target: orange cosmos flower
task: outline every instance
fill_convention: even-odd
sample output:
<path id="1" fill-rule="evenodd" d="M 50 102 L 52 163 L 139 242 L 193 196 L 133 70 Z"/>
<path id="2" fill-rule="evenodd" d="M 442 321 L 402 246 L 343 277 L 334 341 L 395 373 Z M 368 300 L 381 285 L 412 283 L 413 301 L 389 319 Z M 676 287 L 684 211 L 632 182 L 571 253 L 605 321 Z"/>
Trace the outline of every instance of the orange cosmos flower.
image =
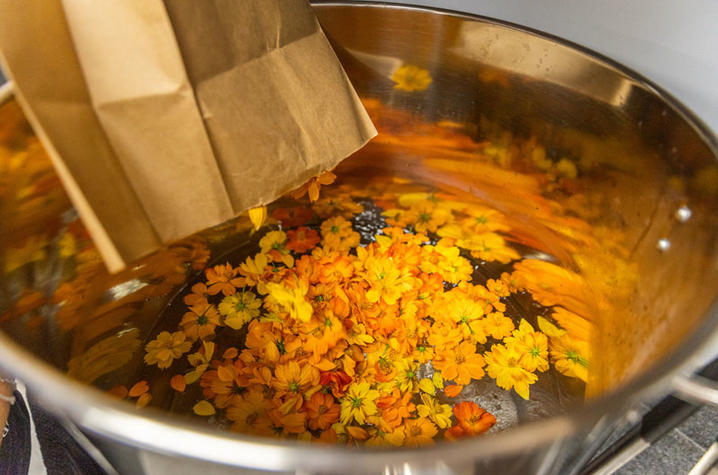
<path id="1" fill-rule="evenodd" d="M 463 435 L 471 436 L 480 434 L 489 430 L 496 422 L 495 417 L 480 407 L 476 403 L 469 401 L 465 401 L 454 405 L 453 412 L 457 420 L 457 424 L 463 429 Z"/>
<path id="2" fill-rule="evenodd" d="M 348 387 L 352 380 L 352 378 L 343 371 L 333 371 L 329 372 L 322 372 L 320 375 L 320 384 L 324 386 L 329 386 L 333 395 L 338 399 L 339 399 L 345 394 Z"/>
<path id="3" fill-rule="evenodd" d="M 288 241 L 286 245 L 288 249 L 297 253 L 304 253 L 314 248 L 320 242 L 319 234 L 313 229 L 305 227 L 299 227 L 299 228 L 287 231 Z"/>
<path id="4" fill-rule="evenodd" d="M 311 209 L 304 207 L 293 207 L 289 208 L 277 208 L 270 214 L 273 218 L 281 222 L 282 226 L 288 228 L 292 228 L 304 225 L 308 220 L 312 218 L 313 213 Z"/>
<path id="5" fill-rule="evenodd" d="M 275 378 L 272 383 L 272 387 L 277 391 L 277 397 L 288 395 L 300 395 L 304 393 L 314 386 L 319 385 L 319 370 L 309 364 L 301 366 L 295 361 L 289 361 L 287 364 L 279 365 L 274 369 Z"/>
<path id="6" fill-rule="evenodd" d="M 257 435 L 268 436 L 272 435 L 272 422 L 267 412 L 271 409 L 271 401 L 265 398 L 261 391 L 249 391 L 241 397 L 234 399 L 228 407 L 226 414 L 228 419 L 233 422 L 232 430 L 240 432 L 253 434 Z"/>
<path id="7" fill-rule="evenodd" d="M 319 392 L 313 394 L 311 398 L 305 403 L 304 408 L 308 418 L 308 425 L 310 429 L 315 430 L 320 429 L 324 430 L 328 429 L 331 425 L 339 420 L 340 407 L 332 395 Z"/>
<path id="8" fill-rule="evenodd" d="M 443 377 L 448 380 L 452 380 L 461 385 L 466 385 L 470 383 L 472 379 L 481 379 L 485 374 L 483 368 L 485 363 L 484 359 L 481 355 L 476 353 L 476 346 L 468 342 L 463 342 L 452 351 L 447 351 L 441 354 L 433 363 L 434 367 L 441 371 Z"/>
<path id="9" fill-rule="evenodd" d="M 180 322 L 180 325 L 187 336 L 190 340 L 194 341 L 198 339 L 204 339 L 214 334 L 216 328 L 219 323 L 219 315 L 216 308 L 212 305 L 205 302 L 204 304 L 200 304 L 190 307 L 190 311 L 186 312 Z"/>
<path id="10" fill-rule="evenodd" d="M 208 285 L 208 293 L 211 295 L 215 295 L 221 292 L 225 295 L 231 295 L 236 292 L 237 287 L 240 287 L 244 285 L 244 281 L 241 277 L 236 277 L 238 270 L 234 268 L 229 264 L 219 265 L 205 270 Z"/>

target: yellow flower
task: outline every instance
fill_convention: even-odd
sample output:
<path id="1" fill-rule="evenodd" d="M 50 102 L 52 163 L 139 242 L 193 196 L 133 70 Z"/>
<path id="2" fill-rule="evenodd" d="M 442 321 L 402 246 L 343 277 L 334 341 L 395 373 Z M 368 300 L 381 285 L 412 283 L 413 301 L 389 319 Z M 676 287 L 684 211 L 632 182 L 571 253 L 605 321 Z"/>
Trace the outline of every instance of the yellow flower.
<path id="1" fill-rule="evenodd" d="M 292 267 L 294 261 L 289 249 L 286 247 L 287 237 L 286 233 L 282 231 L 270 231 L 258 242 L 261 249 L 261 253 L 265 254 L 275 262 L 283 262 L 288 267 Z"/>
<path id="2" fill-rule="evenodd" d="M 512 336 L 505 339 L 504 342 L 511 350 L 519 356 L 518 363 L 525 369 L 532 372 L 537 371 L 543 372 L 549 368 L 548 357 L 548 343 L 546 335 L 540 332 L 535 332 L 531 324 L 522 318 L 518 330 L 512 331 Z"/>
<path id="3" fill-rule="evenodd" d="M 262 277 L 269 262 L 267 255 L 259 252 L 254 258 L 248 256 L 243 264 L 240 264 L 239 269 L 239 273 L 245 278 L 247 285 L 256 286 L 262 279 Z"/>
<path id="4" fill-rule="evenodd" d="M 433 443 L 433 438 L 438 432 L 436 426 L 428 420 L 424 418 L 420 418 L 418 419 L 410 419 L 405 421 L 404 430 L 405 436 L 404 445 L 408 447 L 415 446 L 425 445 Z"/>
<path id="5" fill-rule="evenodd" d="M 379 391 L 371 389 L 370 384 L 365 381 L 353 383 L 349 386 L 345 395 L 341 401 L 341 416 L 340 420 L 342 424 L 346 424 L 354 420 L 360 424 L 364 424 L 367 416 L 373 415 L 377 413 L 377 409 L 375 401 L 379 396 Z"/>
<path id="6" fill-rule="evenodd" d="M 163 369 L 167 368 L 172 364 L 173 360 L 179 358 L 191 348 L 192 342 L 187 339 L 185 334 L 181 331 L 171 333 L 164 331 L 158 335 L 156 339 L 149 342 L 146 346 L 146 354 L 144 358 L 145 363 L 149 365 L 157 364 L 159 368 Z"/>
<path id="7" fill-rule="evenodd" d="M 257 317 L 260 313 L 259 308 L 261 305 L 261 300 L 255 296 L 252 292 L 241 292 L 223 298 L 218 307 L 221 314 L 225 316 L 224 324 L 236 330 L 241 328 L 253 318 Z"/>
<path id="8" fill-rule="evenodd" d="M 562 374 L 567 376 L 579 378 L 585 382 L 587 382 L 589 361 L 588 357 L 589 353 L 589 346 L 587 342 L 574 339 L 569 335 L 565 335 L 551 338 L 549 343 L 551 359 L 556 369 Z"/>
<path id="9" fill-rule="evenodd" d="M 409 391 L 414 392 L 418 386 L 418 383 L 416 373 L 419 365 L 409 358 L 405 358 L 396 365 L 397 374 L 395 380 L 396 387 L 403 393 Z"/>
<path id="10" fill-rule="evenodd" d="M 435 305 L 440 309 L 435 309 L 434 312 L 438 312 L 441 308 L 445 308 L 445 315 L 462 330 L 463 335 L 467 337 L 472 334 L 476 334 L 476 342 L 486 343 L 485 329 L 481 322 L 484 313 L 482 306 L 470 298 L 463 296 L 456 296 L 458 297 L 448 299 L 448 302 L 442 302 Z M 436 317 L 440 316 L 437 313 Z"/>
<path id="11" fill-rule="evenodd" d="M 439 227 L 444 225 L 451 220 L 452 216 L 450 210 L 437 206 L 434 202 L 428 201 L 421 201 L 415 203 L 406 211 L 399 214 L 395 225 L 402 227 L 406 227 L 411 226 L 418 233 L 436 232 Z"/>
<path id="12" fill-rule="evenodd" d="M 300 280 L 296 288 L 290 288 L 283 284 L 272 283 L 268 283 L 266 287 L 269 293 L 268 298 L 271 303 L 276 303 L 286 311 L 291 318 L 304 322 L 308 322 L 311 318 L 314 310 L 310 302 L 306 300 L 305 296 L 308 290 L 308 285 Z"/>
<path id="13" fill-rule="evenodd" d="M 432 78 L 428 70 L 412 65 L 407 64 L 400 67 L 392 73 L 391 80 L 395 83 L 394 88 L 400 90 L 410 92 L 425 90 L 432 83 Z"/>
<path id="14" fill-rule="evenodd" d="M 412 279 L 409 273 L 399 269 L 396 264 L 391 258 L 377 257 L 367 257 L 364 263 L 364 267 L 366 270 L 365 277 L 371 287 L 366 293 L 366 300 L 373 303 L 378 302 L 380 299 L 388 305 L 394 305 L 403 293 L 411 289 L 412 285 Z M 362 247 L 356 251 L 361 255 L 366 254 Z"/>
<path id="15" fill-rule="evenodd" d="M 308 392 L 311 388 L 318 385 L 320 376 L 319 370 L 310 364 L 305 364 L 301 366 L 295 361 L 289 361 L 289 363 L 282 365 L 278 365 L 275 369 L 275 379 L 273 382 L 273 387 L 277 392 L 277 396 L 282 396 L 286 394 L 293 395 L 303 395 Z"/>
<path id="16" fill-rule="evenodd" d="M 457 284 L 462 281 L 470 281 L 473 273 L 474 269 L 470 262 L 466 259 L 460 256 L 460 251 L 458 247 L 442 245 L 442 240 L 433 248 L 443 257 L 437 264 L 437 272 L 441 275 L 442 279 L 453 284 Z"/>
<path id="17" fill-rule="evenodd" d="M 506 346 L 498 344 L 492 346 L 491 351 L 485 353 L 484 357 L 487 364 L 486 370 L 490 377 L 495 378 L 497 386 L 507 390 L 514 389 L 518 395 L 525 399 L 529 399 L 529 386 L 537 381 L 538 377 L 533 373 L 525 370 L 519 365 L 517 356 L 509 350 Z"/>
<path id="18" fill-rule="evenodd" d="M 248 210 L 248 216 L 255 230 L 259 230 L 265 221 L 267 217 L 267 206 L 259 206 L 261 207 L 252 208 Z"/>
<path id="19" fill-rule="evenodd" d="M 423 418 L 428 418 L 436 424 L 441 429 L 445 429 L 451 425 L 452 407 L 447 404 L 442 404 L 436 399 L 427 394 L 421 394 L 422 404 L 417 405 L 417 411 L 419 416 Z"/>
<path id="20" fill-rule="evenodd" d="M 326 251 L 335 250 L 341 252 L 347 252 L 352 248 L 358 246 L 360 241 L 360 237 L 359 233 L 355 232 L 352 227 L 351 222 L 340 216 L 335 217 L 325 220 L 320 227 L 322 238 L 322 245 Z"/>

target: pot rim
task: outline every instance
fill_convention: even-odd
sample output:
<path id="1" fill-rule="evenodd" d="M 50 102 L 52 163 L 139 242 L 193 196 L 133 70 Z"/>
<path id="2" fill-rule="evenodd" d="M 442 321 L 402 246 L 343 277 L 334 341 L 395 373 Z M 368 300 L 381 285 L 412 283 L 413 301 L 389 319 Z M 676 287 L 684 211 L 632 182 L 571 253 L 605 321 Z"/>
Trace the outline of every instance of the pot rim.
<path id="1" fill-rule="evenodd" d="M 696 329 L 668 355 L 644 372 L 628 380 L 615 389 L 566 414 L 523 424 L 495 434 L 452 442 L 439 442 L 433 446 L 417 448 L 377 449 L 341 447 L 256 437 L 221 431 L 151 408 L 138 412 L 129 404 L 114 400 L 94 387 L 69 379 L 54 367 L 36 358 L 0 331 L 0 368 L 19 377 L 45 405 L 63 414 L 89 432 L 135 447 L 170 456 L 182 456 L 221 464 L 268 470 L 346 470 L 348 459 L 355 466 L 365 470 L 380 469 L 387 466 L 402 467 L 408 463 L 429 466 L 450 461 L 451 465 L 485 457 L 504 456 L 548 444 L 587 428 L 605 416 L 617 414 L 639 399 L 645 399 L 670 390 L 673 378 L 679 374 L 694 371 L 703 361 L 707 351 L 715 354 L 711 344 L 718 335 L 718 299 L 715 299 Z M 455 17 L 497 25 L 554 41 L 622 74 L 660 98 L 682 118 L 705 142 L 714 156 L 718 158 L 718 137 L 681 102 L 640 74 L 594 51 L 556 36 L 501 20 L 444 9 L 385 2 L 343 2 L 318 0 L 313 2 L 316 6 L 408 10 Z M 10 98 L 0 97 L 0 104 Z"/>

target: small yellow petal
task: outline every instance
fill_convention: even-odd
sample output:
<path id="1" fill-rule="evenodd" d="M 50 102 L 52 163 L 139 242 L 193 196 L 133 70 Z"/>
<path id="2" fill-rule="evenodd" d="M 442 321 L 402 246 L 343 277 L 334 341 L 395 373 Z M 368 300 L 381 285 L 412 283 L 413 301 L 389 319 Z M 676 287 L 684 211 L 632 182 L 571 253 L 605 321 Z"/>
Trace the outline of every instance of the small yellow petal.
<path id="1" fill-rule="evenodd" d="M 434 385 L 437 389 L 443 389 L 444 387 L 444 381 L 442 376 L 440 372 L 435 372 L 432 377 L 432 381 Z"/>
<path id="2" fill-rule="evenodd" d="M 216 413 L 215 407 L 208 401 L 204 400 L 197 403 L 193 408 L 194 413 L 201 416 L 210 416 Z"/>
<path id="3" fill-rule="evenodd" d="M 434 395 L 436 391 L 436 387 L 434 385 L 433 381 L 427 378 L 423 378 L 419 383 L 419 388 L 426 393 L 433 395 Z"/>
<path id="4" fill-rule="evenodd" d="M 265 205 L 260 207 L 252 208 L 248 210 L 248 215 L 251 222 L 255 230 L 259 230 L 264 223 L 267 217 L 267 209 Z"/>

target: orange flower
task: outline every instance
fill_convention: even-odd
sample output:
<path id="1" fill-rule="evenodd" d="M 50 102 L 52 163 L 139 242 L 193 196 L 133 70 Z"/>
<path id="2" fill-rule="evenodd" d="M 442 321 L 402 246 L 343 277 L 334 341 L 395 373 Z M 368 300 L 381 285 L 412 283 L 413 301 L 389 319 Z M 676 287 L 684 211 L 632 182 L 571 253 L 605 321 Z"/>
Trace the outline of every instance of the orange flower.
<path id="1" fill-rule="evenodd" d="M 183 300 L 186 305 L 190 306 L 199 305 L 203 304 L 207 302 L 208 289 L 204 283 L 198 283 L 193 285 L 191 289 L 191 293 L 185 296 Z"/>
<path id="2" fill-rule="evenodd" d="M 403 394 L 396 388 L 390 395 L 384 396 L 377 399 L 376 404 L 381 411 L 381 417 L 390 429 L 394 429 L 400 426 L 404 419 L 408 418 L 416 410 L 416 406 L 410 401 L 415 394 L 409 391 Z"/>
<path id="3" fill-rule="evenodd" d="M 333 371 L 329 372 L 322 372 L 320 376 L 320 384 L 324 386 L 329 386 L 333 395 L 338 399 L 339 399 L 345 394 L 348 387 L 352 380 L 353 379 L 343 371 Z"/>
<path id="4" fill-rule="evenodd" d="M 287 235 L 289 240 L 286 245 L 288 249 L 297 253 L 304 253 L 314 248 L 319 243 L 320 238 L 317 232 L 311 228 L 303 227 L 299 227 L 299 228 L 287 231 Z"/>
<path id="5" fill-rule="evenodd" d="M 405 421 L 404 428 L 405 438 L 404 445 L 408 447 L 424 445 L 433 443 L 433 437 L 436 435 L 438 431 L 435 425 L 427 419 L 421 418 L 417 419 L 410 419 Z"/>
<path id="6" fill-rule="evenodd" d="M 278 398 L 284 395 L 300 395 L 306 392 L 311 388 L 319 384 L 319 371 L 313 366 L 309 364 L 305 364 L 301 366 L 295 361 L 289 361 L 287 364 L 279 365 L 274 369 L 275 378 L 271 386 L 277 391 Z"/>
<path id="7" fill-rule="evenodd" d="M 331 425 L 339 420 L 340 407 L 332 395 L 319 392 L 317 392 L 308 400 L 304 406 L 304 411 L 307 413 L 309 429 L 315 430 L 319 429 L 324 430 L 328 429 Z"/>
<path id="8" fill-rule="evenodd" d="M 267 412 L 271 409 L 271 402 L 259 391 L 249 391 L 240 397 L 234 399 L 227 409 L 227 418 L 233 422 L 232 430 L 240 432 L 253 434 L 257 435 L 268 436 L 272 435 L 272 422 Z"/>
<path id="9" fill-rule="evenodd" d="M 211 295 L 215 295 L 221 292 L 225 295 L 232 295 L 238 287 L 245 285 L 243 279 L 236 277 L 238 270 L 234 268 L 229 264 L 224 265 L 218 265 L 212 268 L 207 269 L 206 272 L 207 281 L 209 285 L 208 292 Z"/>
<path id="10" fill-rule="evenodd" d="M 185 313 L 180 323 L 180 325 L 187 336 L 190 340 L 194 341 L 198 339 L 204 339 L 214 334 L 216 328 L 219 323 L 219 315 L 215 307 L 207 303 L 192 306 L 189 311 Z"/>
<path id="11" fill-rule="evenodd" d="M 457 404 L 453 407 L 453 412 L 458 424 L 463 430 L 463 435 L 471 436 L 480 434 L 489 430 L 496 422 L 495 417 L 480 407 L 476 403 L 469 401 L 465 401 Z"/>
<path id="12" fill-rule="evenodd" d="M 476 346 L 468 342 L 463 342 L 452 351 L 448 351 L 441 354 L 439 359 L 435 360 L 433 364 L 435 368 L 441 371 L 443 377 L 448 380 L 452 380 L 461 385 L 466 385 L 470 383 L 472 379 L 481 379 L 485 374 L 483 368 L 485 363 L 484 359 L 481 355 L 476 353 Z"/>
<path id="13" fill-rule="evenodd" d="M 164 369 L 169 367 L 175 359 L 179 358 L 185 353 L 189 351 L 192 345 L 191 341 L 187 340 L 186 335 L 181 331 L 170 333 L 165 331 L 160 333 L 155 340 L 149 342 L 146 346 L 146 354 L 144 358 L 145 363 L 149 365 L 157 364 L 160 369 Z"/>
<path id="14" fill-rule="evenodd" d="M 313 213 L 311 209 L 304 207 L 293 207 L 289 208 L 277 208 L 270 214 L 273 218 L 281 222 L 282 226 L 286 228 L 292 228 L 304 225 L 308 220 L 312 218 Z"/>
<path id="15" fill-rule="evenodd" d="M 330 171 L 328 171 L 318 176 L 310 179 L 310 180 L 297 190 L 292 193 L 292 195 L 295 199 L 299 199 L 306 193 L 308 195 L 311 202 L 316 202 L 319 198 L 319 192 L 322 185 L 331 185 L 336 179 L 336 175 Z"/>

